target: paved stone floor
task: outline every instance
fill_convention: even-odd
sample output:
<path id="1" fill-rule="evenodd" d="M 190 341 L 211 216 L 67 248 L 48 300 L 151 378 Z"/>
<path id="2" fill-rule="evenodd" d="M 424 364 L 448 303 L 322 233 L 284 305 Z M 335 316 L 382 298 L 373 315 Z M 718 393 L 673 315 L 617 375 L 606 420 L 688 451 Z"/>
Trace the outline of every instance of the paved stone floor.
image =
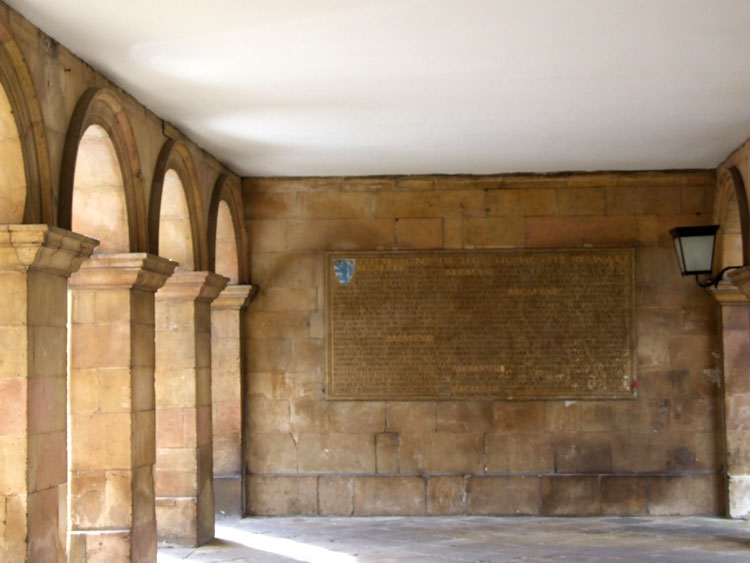
<path id="1" fill-rule="evenodd" d="M 735 562 L 750 563 L 750 522 L 694 517 L 672 518 L 643 517 L 635 518 L 442 517 L 382 518 L 295 518 L 251 518 L 216 522 L 216 540 L 198 549 L 164 548 L 159 550 L 158 563 L 189 562 L 242 562 L 275 563 L 289 562 L 332 563 L 415 562 L 419 563 L 537 561 L 562 560 L 580 562 L 616 561 Z"/>

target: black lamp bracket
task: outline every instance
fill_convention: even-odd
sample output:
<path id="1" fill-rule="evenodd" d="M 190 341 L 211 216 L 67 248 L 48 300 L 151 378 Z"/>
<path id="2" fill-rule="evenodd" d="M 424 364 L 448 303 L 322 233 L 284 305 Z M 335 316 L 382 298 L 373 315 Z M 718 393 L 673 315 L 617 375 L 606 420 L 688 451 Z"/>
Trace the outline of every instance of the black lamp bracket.
<path id="1" fill-rule="evenodd" d="M 696 283 L 701 287 L 706 288 L 712 286 L 716 288 L 723 277 L 724 273 L 730 270 L 743 268 L 740 266 L 729 266 L 724 268 L 715 276 L 711 276 L 710 274 L 706 274 L 707 277 L 702 280 L 699 277 L 700 274 L 695 274 Z"/>

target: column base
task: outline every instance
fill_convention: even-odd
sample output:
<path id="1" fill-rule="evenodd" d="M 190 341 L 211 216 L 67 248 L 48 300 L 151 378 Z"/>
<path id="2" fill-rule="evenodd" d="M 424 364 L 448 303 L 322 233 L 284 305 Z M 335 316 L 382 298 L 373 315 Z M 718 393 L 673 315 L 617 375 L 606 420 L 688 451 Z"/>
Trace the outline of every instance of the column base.
<path id="1" fill-rule="evenodd" d="M 198 499 L 195 497 L 156 497 L 156 506 L 157 536 L 160 545 L 164 545 L 188 547 L 197 547 L 206 543 L 212 539 L 214 534 L 214 528 L 213 515 L 211 515 L 210 522 L 199 522 Z"/>
<path id="2" fill-rule="evenodd" d="M 120 562 L 137 561 L 143 559 L 131 558 L 131 530 L 110 530 L 106 531 L 93 530 L 91 531 L 68 531 L 68 562 L 73 563 L 82 563 L 94 561 Z"/>
<path id="3" fill-rule="evenodd" d="M 217 519 L 237 517 L 242 517 L 242 479 L 240 475 L 214 475 L 214 496 L 215 514 Z"/>
<path id="4" fill-rule="evenodd" d="M 750 519 L 750 475 L 730 475 L 728 479 L 728 507 L 729 517 L 735 519 Z"/>

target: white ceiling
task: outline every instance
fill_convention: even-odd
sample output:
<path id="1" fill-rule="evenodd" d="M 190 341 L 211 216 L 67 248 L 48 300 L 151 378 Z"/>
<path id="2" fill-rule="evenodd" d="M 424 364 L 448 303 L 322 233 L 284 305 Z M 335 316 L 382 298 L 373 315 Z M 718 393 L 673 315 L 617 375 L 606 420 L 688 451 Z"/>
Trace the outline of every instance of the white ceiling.
<path id="1" fill-rule="evenodd" d="M 10 5 L 242 175 L 350 175 L 420 173 L 476 173 L 610 169 L 713 168 L 750 135 L 750 0 L 289 0 L 5 0 Z"/>

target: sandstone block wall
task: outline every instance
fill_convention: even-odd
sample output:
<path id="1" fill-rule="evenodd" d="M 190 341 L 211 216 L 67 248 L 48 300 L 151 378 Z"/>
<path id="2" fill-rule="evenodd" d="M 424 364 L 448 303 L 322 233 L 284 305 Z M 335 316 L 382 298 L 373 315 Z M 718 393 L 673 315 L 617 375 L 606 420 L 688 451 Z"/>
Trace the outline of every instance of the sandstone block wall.
<path id="1" fill-rule="evenodd" d="M 243 192 L 251 252 L 252 278 L 261 290 L 244 317 L 245 346 L 247 511 L 251 514 L 377 515 L 382 514 L 535 514 L 558 515 L 633 514 L 720 514 L 724 509 L 720 352 L 715 304 L 691 279 L 681 279 L 668 230 L 675 225 L 710 223 L 715 182 L 714 171 L 688 172 L 481 176 L 446 176 L 347 178 L 245 178 Z M 325 388 L 323 265 L 325 250 L 520 248 L 576 248 L 587 246 L 636 248 L 636 307 L 638 399 L 619 401 L 326 401 Z"/>

